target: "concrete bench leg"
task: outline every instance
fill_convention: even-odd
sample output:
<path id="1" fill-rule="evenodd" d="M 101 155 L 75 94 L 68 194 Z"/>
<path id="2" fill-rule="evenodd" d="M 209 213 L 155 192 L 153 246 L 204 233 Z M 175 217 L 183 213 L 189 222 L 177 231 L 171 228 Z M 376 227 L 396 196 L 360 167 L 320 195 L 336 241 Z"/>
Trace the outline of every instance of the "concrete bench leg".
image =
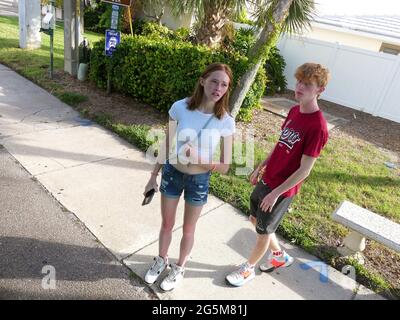
<path id="1" fill-rule="evenodd" d="M 351 256 L 351 257 L 356 259 L 360 264 L 364 264 L 364 258 L 362 254 L 362 252 L 365 248 L 365 246 L 366 238 L 361 234 L 355 231 L 351 231 L 344 239 L 343 244 L 344 242 L 344 247 L 340 247 L 338 248 L 338 252 L 343 256 Z"/>

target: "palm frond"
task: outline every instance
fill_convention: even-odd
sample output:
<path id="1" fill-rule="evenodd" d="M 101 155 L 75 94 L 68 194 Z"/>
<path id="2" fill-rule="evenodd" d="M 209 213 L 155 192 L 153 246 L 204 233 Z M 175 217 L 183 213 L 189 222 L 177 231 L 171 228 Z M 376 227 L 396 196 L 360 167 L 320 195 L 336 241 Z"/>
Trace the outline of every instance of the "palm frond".
<path id="1" fill-rule="evenodd" d="M 289 9 L 288 15 L 283 25 L 282 32 L 293 33 L 300 33 L 311 26 L 311 22 L 313 19 L 315 11 L 315 0 L 294 0 L 291 5 Z M 276 4 L 280 0 L 253 0 L 249 2 L 255 6 L 256 10 L 254 15 L 257 20 L 257 26 L 263 28 L 265 24 L 269 22 L 272 15 L 272 11 Z"/>
<path id="2" fill-rule="evenodd" d="M 288 15 L 283 25 L 282 31 L 291 34 L 296 33 L 300 33 L 310 28 L 311 28 L 311 21 L 313 20 L 315 13 L 315 0 L 294 0 L 291 6 L 290 6 Z"/>

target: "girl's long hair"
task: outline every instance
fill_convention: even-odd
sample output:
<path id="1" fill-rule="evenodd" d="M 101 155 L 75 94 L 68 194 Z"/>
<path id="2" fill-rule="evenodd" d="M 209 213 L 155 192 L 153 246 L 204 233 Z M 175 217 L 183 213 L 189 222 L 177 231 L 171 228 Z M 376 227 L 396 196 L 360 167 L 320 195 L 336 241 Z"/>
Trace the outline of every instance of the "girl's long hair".
<path id="1" fill-rule="evenodd" d="M 219 71 L 223 71 L 227 74 L 229 78 L 229 82 L 228 89 L 224 95 L 216 103 L 214 108 L 214 112 L 215 116 L 219 119 L 225 114 L 225 112 L 229 113 L 229 105 L 228 107 L 229 99 L 229 93 L 233 79 L 232 72 L 229 66 L 225 64 L 219 63 L 214 63 L 209 65 L 200 77 L 197 83 L 194 91 L 191 97 L 189 98 L 188 107 L 189 110 L 193 110 L 197 109 L 200 105 L 202 101 L 204 93 L 204 87 L 200 83 L 200 79 L 204 79 L 204 80 L 208 78 L 212 72 Z"/>

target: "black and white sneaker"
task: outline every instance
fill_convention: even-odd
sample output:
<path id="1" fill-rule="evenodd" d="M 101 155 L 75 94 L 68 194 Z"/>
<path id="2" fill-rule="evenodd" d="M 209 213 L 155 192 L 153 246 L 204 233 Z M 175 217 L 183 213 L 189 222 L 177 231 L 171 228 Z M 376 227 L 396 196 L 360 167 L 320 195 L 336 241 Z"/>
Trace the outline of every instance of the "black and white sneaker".
<path id="1" fill-rule="evenodd" d="M 145 276 L 145 282 L 149 284 L 153 284 L 158 278 L 160 274 L 164 271 L 168 264 L 168 261 L 165 261 L 162 257 L 158 256 L 154 258 L 154 262 L 153 264 L 147 272 Z"/>

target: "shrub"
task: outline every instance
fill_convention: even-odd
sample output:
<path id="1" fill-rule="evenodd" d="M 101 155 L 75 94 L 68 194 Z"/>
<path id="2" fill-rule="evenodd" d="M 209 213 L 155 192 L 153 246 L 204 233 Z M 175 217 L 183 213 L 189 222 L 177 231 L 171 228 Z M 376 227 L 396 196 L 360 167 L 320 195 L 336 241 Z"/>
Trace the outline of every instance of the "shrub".
<path id="1" fill-rule="evenodd" d="M 107 75 L 108 57 L 106 57 L 104 53 L 105 43 L 105 39 L 102 39 L 94 44 L 90 56 L 89 75 L 89 79 L 95 83 L 99 87 L 103 89 L 107 88 Z"/>
<path id="2" fill-rule="evenodd" d="M 105 88 L 107 81 L 107 68 L 110 67 L 113 87 L 120 92 L 133 96 L 139 100 L 150 104 L 163 111 L 167 111 L 173 102 L 191 94 L 198 78 L 207 65 L 213 62 L 220 62 L 229 64 L 233 71 L 235 84 L 247 67 L 247 59 L 236 52 L 230 52 L 214 51 L 204 46 L 196 46 L 184 41 L 165 38 L 161 41 L 158 37 L 130 36 L 123 36 L 120 44 L 111 59 L 107 60 L 104 54 L 104 40 L 94 45 L 91 56 L 90 79 L 100 87 Z M 251 120 L 251 109 L 259 105 L 259 100 L 263 93 L 265 84 L 265 70 L 261 68 L 257 78 L 246 98 L 239 113 L 238 118 L 244 120 Z"/>
<path id="3" fill-rule="evenodd" d="M 284 71 L 286 64 L 284 59 L 282 55 L 280 55 L 279 49 L 275 47 L 272 47 L 269 56 L 264 66 L 267 76 L 268 80 L 265 89 L 265 94 L 272 95 L 278 92 L 282 92 L 286 89 L 287 83 L 286 79 L 284 75 Z"/>
<path id="4" fill-rule="evenodd" d="M 105 26 L 100 25 L 100 21 L 102 16 L 106 11 L 107 7 L 107 4 L 99 1 L 96 1 L 93 5 L 86 7 L 84 11 L 84 24 L 85 30 L 104 33 L 106 28 Z"/>
<path id="5" fill-rule="evenodd" d="M 234 36 L 232 39 L 226 38 L 226 40 L 224 43 L 224 49 L 230 51 L 232 50 L 238 52 L 242 55 L 247 56 L 250 48 L 254 45 L 255 41 L 254 31 L 252 29 L 248 29 L 240 28 L 240 29 L 234 31 Z"/>

